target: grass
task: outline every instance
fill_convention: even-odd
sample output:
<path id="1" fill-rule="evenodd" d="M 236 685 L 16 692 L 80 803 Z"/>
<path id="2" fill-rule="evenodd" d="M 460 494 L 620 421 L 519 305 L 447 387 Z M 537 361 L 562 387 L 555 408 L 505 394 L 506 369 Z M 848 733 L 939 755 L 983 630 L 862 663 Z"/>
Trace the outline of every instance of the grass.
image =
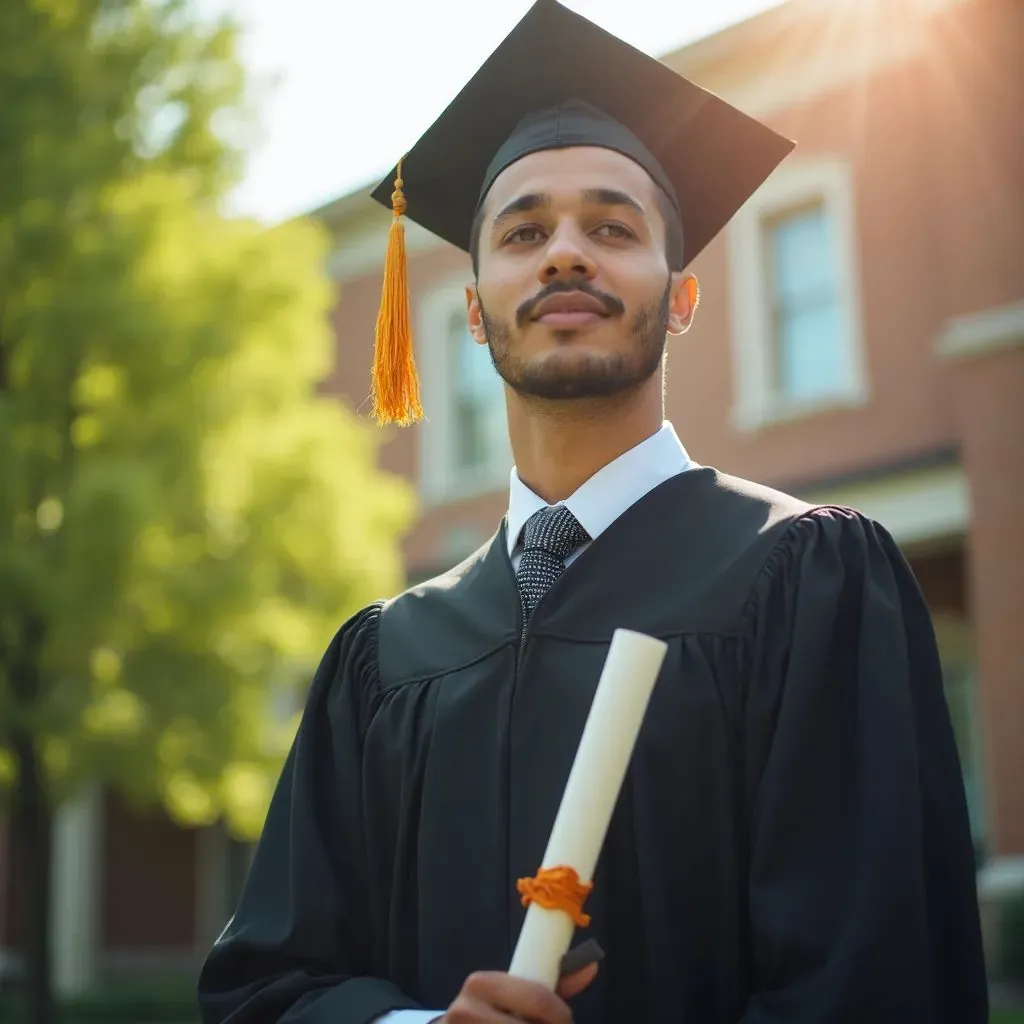
<path id="1" fill-rule="evenodd" d="M 199 1024 L 193 984 L 172 978 L 158 977 L 150 979 L 141 975 L 135 978 L 100 988 L 93 993 L 58 1006 L 54 1024 Z M 0 1024 L 22 1024 L 24 1016 L 20 999 L 15 994 L 7 993 L 0 997 Z"/>

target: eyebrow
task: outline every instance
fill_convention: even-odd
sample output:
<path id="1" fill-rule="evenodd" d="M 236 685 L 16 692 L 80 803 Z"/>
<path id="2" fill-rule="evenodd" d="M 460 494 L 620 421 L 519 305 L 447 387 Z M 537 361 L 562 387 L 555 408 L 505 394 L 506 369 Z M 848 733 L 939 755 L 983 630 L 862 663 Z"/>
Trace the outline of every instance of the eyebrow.
<path id="1" fill-rule="evenodd" d="M 620 190 L 604 188 L 584 190 L 584 201 L 590 205 L 611 206 L 624 206 L 643 216 L 646 212 L 641 203 L 628 193 Z"/>
<path id="2" fill-rule="evenodd" d="M 605 188 L 584 189 L 582 196 L 586 204 L 610 207 L 619 206 L 627 207 L 642 216 L 646 215 L 645 209 L 634 197 L 621 190 Z M 511 200 L 495 217 L 493 223 L 494 227 L 518 215 L 549 207 L 551 206 L 551 196 L 543 193 L 528 193 Z"/>

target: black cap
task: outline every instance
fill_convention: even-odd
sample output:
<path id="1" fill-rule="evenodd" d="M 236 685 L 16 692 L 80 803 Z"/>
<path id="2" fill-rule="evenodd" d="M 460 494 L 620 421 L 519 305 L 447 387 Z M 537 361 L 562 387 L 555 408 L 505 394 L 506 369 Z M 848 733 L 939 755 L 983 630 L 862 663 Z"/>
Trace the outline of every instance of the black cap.
<path id="1" fill-rule="evenodd" d="M 494 179 L 506 168 L 527 153 L 570 146 L 597 146 L 623 152 L 643 167 L 678 209 L 683 227 L 684 265 L 691 263 L 794 147 L 794 143 L 554 0 L 538 0 L 401 162 L 406 217 L 461 249 L 469 251 L 473 220 Z M 397 168 L 372 192 L 373 197 L 391 210 Z"/>

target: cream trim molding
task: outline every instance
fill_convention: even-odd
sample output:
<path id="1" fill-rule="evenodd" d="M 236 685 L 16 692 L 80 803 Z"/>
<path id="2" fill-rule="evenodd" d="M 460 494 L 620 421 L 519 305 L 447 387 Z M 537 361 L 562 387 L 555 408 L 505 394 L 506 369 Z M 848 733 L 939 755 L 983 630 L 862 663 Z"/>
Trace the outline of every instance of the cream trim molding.
<path id="1" fill-rule="evenodd" d="M 969 486 L 963 469 L 957 466 L 909 473 L 897 478 L 801 493 L 800 498 L 815 504 L 835 504 L 853 508 L 882 525 L 901 546 L 967 533 L 971 517 Z"/>
<path id="2" fill-rule="evenodd" d="M 352 220 L 336 231 L 326 269 L 334 281 L 343 282 L 382 270 L 392 216 L 367 195 L 356 213 L 352 213 Z M 441 239 L 411 220 L 405 220 L 406 251 L 410 256 L 437 248 L 445 244 Z"/>
<path id="3" fill-rule="evenodd" d="M 952 319 L 944 326 L 936 344 L 936 352 L 941 358 L 953 360 L 979 357 L 1024 345 L 1024 301 L 1023 301 Z"/>
<path id="4" fill-rule="evenodd" d="M 1024 893 L 1024 856 L 1003 856 L 993 858 L 982 866 L 978 874 L 978 887 L 979 897 L 985 901 L 1001 902 Z"/>

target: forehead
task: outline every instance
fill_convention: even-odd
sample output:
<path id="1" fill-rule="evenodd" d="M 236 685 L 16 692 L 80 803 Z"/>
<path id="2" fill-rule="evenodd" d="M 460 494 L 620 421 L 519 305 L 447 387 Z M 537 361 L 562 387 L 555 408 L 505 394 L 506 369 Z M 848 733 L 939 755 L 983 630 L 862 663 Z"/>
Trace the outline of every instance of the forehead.
<path id="1" fill-rule="evenodd" d="M 633 160 L 615 151 L 599 147 L 571 147 L 541 151 L 524 156 L 504 170 L 495 180 L 486 198 L 485 209 L 495 212 L 520 195 L 536 193 L 570 197 L 592 189 L 609 189 L 626 192 L 649 210 L 656 186 L 645 170 Z"/>

